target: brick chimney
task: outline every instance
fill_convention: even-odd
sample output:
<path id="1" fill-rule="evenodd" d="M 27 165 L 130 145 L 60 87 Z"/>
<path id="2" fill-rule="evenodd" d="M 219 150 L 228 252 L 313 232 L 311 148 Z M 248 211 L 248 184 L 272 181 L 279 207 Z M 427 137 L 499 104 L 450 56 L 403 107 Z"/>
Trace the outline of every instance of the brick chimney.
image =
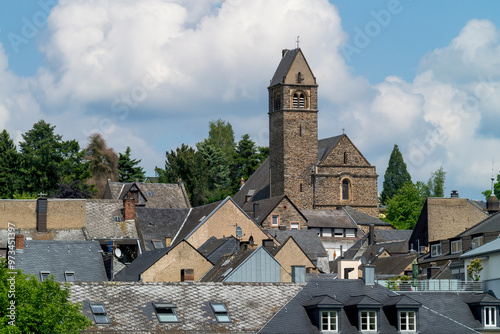
<path id="1" fill-rule="evenodd" d="M 15 245 L 16 251 L 21 252 L 24 250 L 24 235 L 22 234 L 16 234 L 15 237 Z"/>
<path id="2" fill-rule="evenodd" d="M 124 219 L 127 220 L 135 220 L 135 202 L 133 198 L 131 196 L 127 195 L 127 197 L 123 200 L 124 210 Z"/>
<path id="3" fill-rule="evenodd" d="M 181 282 L 190 282 L 194 281 L 194 269 L 181 269 Z"/>
<path id="4" fill-rule="evenodd" d="M 450 195 L 451 198 L 459 198 L 459 195 L 457 190 L 452 190 L 451 194 Z"/>

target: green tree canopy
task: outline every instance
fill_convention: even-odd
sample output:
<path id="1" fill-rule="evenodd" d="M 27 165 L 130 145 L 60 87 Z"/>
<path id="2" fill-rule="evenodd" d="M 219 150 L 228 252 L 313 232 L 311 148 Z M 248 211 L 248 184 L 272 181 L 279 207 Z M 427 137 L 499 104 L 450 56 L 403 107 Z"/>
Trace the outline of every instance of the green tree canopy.
<path id="1" fill-rule="evenodd" d="M 439 169 L 432 173 L 431 177 L 428 181 L 427 186 L 429 190 L 428 198 L 429 197 L 444 197 L 444 191 L 445 187 L 444 186 L 446 178 L 446 172 L 444 171 L 442 165 Z"/>
<path id="2" fill-rule="evenodd" d="M 415 226 L 427 196 L 428 190 L 427 186 L 423 182 L 419 181 L 414 184 L 411 182 L 406 182 L 389 201 L 386 211 L 386 218 L 392 225 L 398 229 L 413 229 Z"/>
<path id="3" fill-rule="evenodd" d="M 232 164 L 235 147 L 234 132 L 230 123 L 219 119 L 218 120 L 209 122 L 209 132 L 208 137 L 206 140 L 209 145 L 215 148 L 219 148 L 222 152 L 228 164 Z"/>
<path id="4" fill-rule="evenodd" d="M 6 199 L 11 199 L 16 192 L 18 179 L 19 161 L 20 158 L 13 141 L 7 131 L 4 129 L 0 134 L 0 197 Z"/>
<path id="5" fill-rule="evenodd" d="M 397 145 L 395 144 L 388 163 L 388 166 L 385 172 L 383 186 L 383 190 L 381 194 L 381 204 L 387 205 L 389 200 L 393 197 L 396 193 L 406 182 L 411 181 L 411 177 L 408 171 L 402 155 Z"/>
<path id="6" fill-rule="evenodd" d="M 81 312 L 82 304 L 74 304 L 69 301 L 70 293 L 69 285 L 62 286 L 59 282 L 50 279 L 39 282 L 33 275 L 27 276 L 19 270 L 8 269 L 5 260 L 1 260 L 0 265 L 0 333 L 22 334 L 26 333 L 61 334 L 71 333 L 78 334 L 93 323 Z M 14 327 L 8 324 L 13 320 L 10 316 L 11 299 L 15 301 L 15 312 Z M 13 293 L 11 286 L 11 282 L 15 282 Z M 9 297 L 10 292 L 16 295 Z M 9 274 L 16 271 L 15 275 Z"/>
<path id="7" fill-rule="evenodd" d="M 260 165 L 269 155 L 269 147 L 258 147 L 248 134 L 244 134 L 236 147 L 234 155 L 234 162 L 231 174 L 232 190 L 230 195 L 234 195 L 239 190 L 241 177 L 246 181 L 257 169 Z"/>
<path id="8" fill-rule="evenodd" d="M 142 167 L 137 165 L 141 162 L 141 160 L 133 159 L 131 157 L 131 148 L 127 146 L 125 153 L 119 153 L 118 170 L 119 182 L 133 182 L 137 179 L 140 182 L 144 182 L 145 178 L 145 173 Z"/>

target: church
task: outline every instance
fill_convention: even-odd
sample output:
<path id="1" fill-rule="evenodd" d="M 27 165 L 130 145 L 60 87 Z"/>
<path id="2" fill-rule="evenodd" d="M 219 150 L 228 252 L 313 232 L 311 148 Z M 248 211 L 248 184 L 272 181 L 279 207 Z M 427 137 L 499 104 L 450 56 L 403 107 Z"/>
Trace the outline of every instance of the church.
<path id="1" fill-rule="evenodd" d="M 318 140 L 318 83 L 300 48 L 290 50 L 282 50 L 282 58 L 268 87 L 269 97 L 269 140 L 270 156 L 247 181 L 233 199 L 240 205 L 273 197 L 286 195 L 299 209 L 339 209 L 349 206 L 374 217 L 378 217 L 378 200 L 376 167 L 370 164 L 346 134 Z"/>

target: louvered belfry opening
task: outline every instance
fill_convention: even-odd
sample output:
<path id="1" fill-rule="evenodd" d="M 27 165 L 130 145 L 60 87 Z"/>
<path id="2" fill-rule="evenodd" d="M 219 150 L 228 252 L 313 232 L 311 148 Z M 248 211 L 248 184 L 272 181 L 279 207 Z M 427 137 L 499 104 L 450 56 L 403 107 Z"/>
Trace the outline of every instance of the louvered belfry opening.
<path id="1" fill-rule="evenodd" d="M 47 198 L 38 198 L 37 201 L 36 214 L 37 218 L 37 222 L 36 224 L 38 233 L 39 232 L 47 232 L 47 213 L 48 209 L 47 204 Z"/>

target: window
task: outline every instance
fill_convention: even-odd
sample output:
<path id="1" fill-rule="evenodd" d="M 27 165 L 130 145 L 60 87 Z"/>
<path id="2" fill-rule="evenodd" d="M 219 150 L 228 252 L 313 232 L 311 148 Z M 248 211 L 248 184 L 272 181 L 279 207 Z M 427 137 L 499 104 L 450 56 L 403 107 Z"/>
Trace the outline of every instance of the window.
<path id="1" fill-rule="evenodd" d="M 217 321 L 220 323 L 224 323 L 231 322 L 227 309 L 223 303 L 210 303 Z"/>
<path id="2" fill-rule="evenodd" d="M 152 240 L 153 245 L 155 249 L 165 248 L 163 246 L 163 244 L 161 240 Z"/>
<path id="3" fill-rule="evenodd" d="M 75 281 L 75 276 L 74 272 L 70 272 L 66 271 L 65 274 L 65 279 L 67 282 L 71 281 Z"/>
<path id="4" fill-rule="evenodd" d="M 303 126 L 299 125 L 299 135 L 301 138 L 302 134 L 302 127 Z"/>
<path id="5" fill-rule="evenodd" d="M 337 331 L 338 329 L 338 318 L 337 311 L 322 311 L 321 314 L 321 330 L 324 331 Z"/>
<path id="6" fill-rule="evenodd" d="M 279 110 L 281 107 L 281 97 L 280 93 L 276 93 L 274 99 L 274 110 Z"/>
<path id="7" fill-rule="evenodd" d="M 354 229 L 346 229 L 345 231 L 346 235 L 344 236 L 349 237 L 355 237 L 356 235 L 356 230 Z"/>
<path id="8" fill-rule="evenodd" d="M 41 281 L 43 281 L 47 279 L 49 279 L 50 273 L 49 271 L 41 271 L 40 273 L 40 277 Z"/>
<path id="9" fill-rule="evenodd" d="M 305 97 L 304 93 L 298 92 L 299 93 L 294 93 L 293 98 L 293 108 L 305 108 Z"/>
<path id="10" fill-rule="evenodd" d="M 496 307 L 494 306 L 486 306 L 488 307 L 484 307 L 483 314 L 484 326 L 487 327 L 496 327 Z"/>
<path id="11" fill-rule="evenodd" d="M 340 228 L 340 229 L 338 228 L 336 228 L 334 229 L 335 237 L 343 237 L 344 235 L 344 230 Z"/>
<path id="12" fill-rule="evenodd" d="M 344 179 L 342 182 L 342 199 L 344 200 L 348 200 L 349 198 L 349 192 L 350 184 L 348 179 Z"/>
<path id="13" fill-rule="evenodd" d="M 458 253 L 462 251 L 462 244 L 461 240 L 454 240 L 452 241 L 451 242 L 451 253 Z"/>
<path id="14" fill-rule="evenodd" d="M 347 164 L 347 152 L 344 152 L 344 154 L 343 161 L 344 159 L 343 163 L 346 164 Z"/>
<path id="15" fill-rule="evenodd" d="M 103 304 L 90 304 L 90 307 L 93 314 L 95 323 L 98 324 L 109 324 L 110 322 Z"/>
<path id="16" fill-rule="evenodd" d="M 441 243 L 437 243 L 439 244 L 435 244 L 431 245 L 431 257 L 436 257 L 441 255 Z"/>
<path id="17" fill-rule="evenodd" d="M 362 311 L 360 312 L 361 320 L 361 331 L 377 331 L 377 312 L 375 311 Z"/>
<path id="18" fill-rule="evenodd" d="M 300 192 L 303 192 L 303 185 L 304 184 L 300 183 Z"/>
<path id="19" fill-rule="evenodd" d="M 299 222 L 290 222 L 290 229 L 293 230 L 298 230 L 299 228 Z"/>
<path id="20" fill-rule="evenodd" d="M 399 314 L 400 331 L 409 331 L 416 332 L 416 312 L 414 311 L 400 311 Z"/>
<path id="21" fill-rule="evenodd" d="M 273 214 L 272 217 L 271 225 L 274 226 L 278 226 L 279 224 L 279 215 L 277 214 Z"/>
<path id="22" fill-rule="evenodd" d="M 325 237 L 331 237 L 332 235 L 332 229 L 330 228 L 323 228 L 322 230 L 321 228 L 322 234 L 322 236 Z"/>
<path id="23" fill-rule="evenodd" d="M 158 320 L 161 323 L 170 323 L 179 322 L 175 309 L 177 307 L 173 304 L 169 303 L 153 303 Z"/>
<path id="24" fill-rule="evenodd" d="M 472 249 L 476 248 L 484 244 L 484 237 L 482 236 L 477 236 L 472 239 L 472 246 L 471 244 Z"/>

